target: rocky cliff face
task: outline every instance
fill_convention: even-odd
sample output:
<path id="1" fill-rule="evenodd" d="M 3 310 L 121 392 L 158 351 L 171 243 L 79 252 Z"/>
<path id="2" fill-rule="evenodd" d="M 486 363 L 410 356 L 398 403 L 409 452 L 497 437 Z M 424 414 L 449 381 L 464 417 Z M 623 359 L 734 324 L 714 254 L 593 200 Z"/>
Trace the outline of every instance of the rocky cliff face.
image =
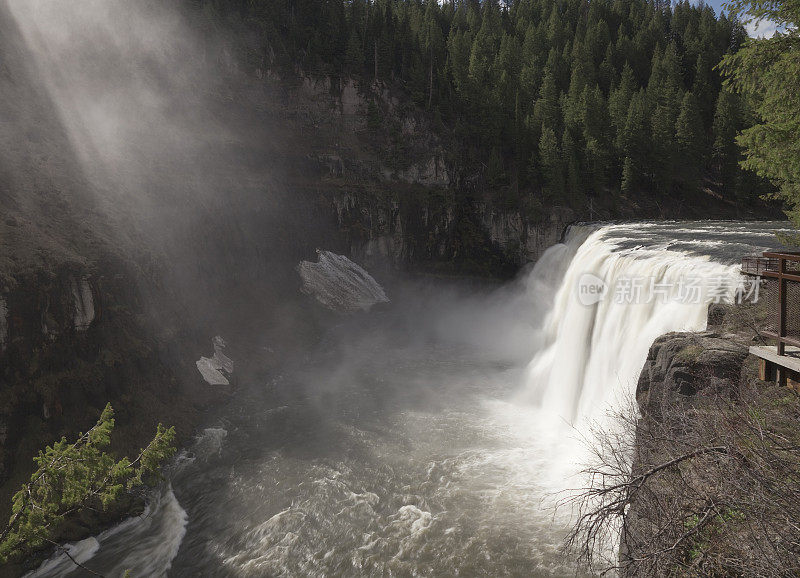
<path id="1" fill-rule="evenodd" d="M 637 384 L 636 399 L 642 413 L 657 414 L 661 406 L 686 405 L 706 395 L 711 396 L 727 392 L 734 392 L 743 380 L 752 376 L 742 374 L 747 367 L 749 345 L 758 340 L 757 328 L 763 327 L 767 320 L 766 299 L 755 303 L 737 305 L 713 304 L 709 306 L 707 330 L 699 333 L 670 333 L 656 339 L 652 345 Z"/>
<path id="2" fill-rule="evenodd" d="M 192 355 L 193 337 L 183 326 L 168 334 L 143 299 L 142 287 L 158 288 L 160 276 L 149 274 L 144 251 L 135 253 L 115 235 L 113 220 L 99 208 L 98 197 L 74 152 L 74 146 L 37 67 L 33 64 L 5 3 L 0 8 L 0 107 L 4 121 L 0 136 L 0 368 L 0 516 L 8 519 L 9 495 L 31 472 L 35 453 L 63 435 L 71 438 L 92 425 L 107 402 L 113 403 L 119 418 L 114 449 L 132 456 L 152 437 L 156 422 L 173 423 L 188 436 L 203 406 L 209 402 L 209 394 L 200 387 L 195 392 L 175 350 L 183 348 L 185 357 Z"/>
<path id="3" fill-rule="evenodd" d="M 358 86 L 354 81 L 306 78 L 290 82 L 267 74 L 264 82 L 272 102 L 270 108 L 276 123 L 287 129 L 283 150 L 288 180 L 295 192 L 314 199 L 320 213 L 329 212 L 335 231 L 323 248 L 343 252 L 367 268 L 411 270 L 424 272 L 509 277 L 525 263 L 536 259 L 549 246 L 558 242 L 566 226 L 575 219 L 575 212 L 565 207 L 550 207 L 530 215 L 502 201 L 497 191 L 481 190 L 477 182 L 464 179 L 448 156 L 445 145 L 424 112 L 403 104 L 385 85 Z"/>
<path id="4" fill-rule="evenodd" d="M 758 381 L 753 360 L 748 354 L 748 346 L 755 338 L 755 330 L 764 315 L 763 304 L 742 306 L 711 305 L 708 331 L 696 333 L 671 333 L 658 338 L 652 345 L 638 382 L 636 396 L 639 412 L 629 433 L 633 436 L 631 482 L 621 535 L 619 557 L 621 576 L 661 575 L 661 568 L 687 569 L 690 575 L 706 575 L 702 567 L 733 567 L 734 556 L 725 555 L 739 530 L 738 507 L 728 506 L 750 491 L 727 478 L 742 465 L 737 459 L 760 445 L 751 445 L 750 435 L 775 424 L 765 416 L 775 413 L 778 417 L 787 397 L 780 387 Z"/>
<path id="5" fill-rule="evenodd" d="M 111 401 L 120 416 L 116 450 L 130 454 L 138 450 L 158 421 L 173 421 L 185 436 L 189 434 L 200 410 L 219 392 L 194 388 L 172 345 L 164 342 L 138 294 L 136 281 L 123 263 L 107 259 L 91 269 L 77 264 L 46 275 L 41 271 L 33 277 L 20 276 L 15 278 L 16 285 L 3 295 L 2 348 L 0 352 L 0 487 L 4 493 L 20 482 L 29 468 L 31 454 L 64 434 L 69 436 L 93 423 L 105 403 Z M 173 341 L 191 350 L 191 338 L 175 334 Z M 1 508 L 8 507 L 4 499 Z"/>
<path id="6" fill-rule="evenodd" d="M 378 197 L 367 194 L 346 192 L 333 194 L 330 199 L 335 209 L 339 229 L 344 235 L 346 248 L 352 257 L 369 268 L 386 268 L 445 271 L 494 276 L 506 276 L 514 273 L 524 264 L 538 259 L 546 249 L 559 241 L 565 229 L 574 219 L 574 213 L 566 208 L 554 207 L 546 219 L 531 222 L 518 212 L 495 209 L 485 202 L 459 199 L 452 192 L 438 191 L 434 194 L 412 192 L 392 193 Z"/>
<path id="7" fill-rule="evenodd" d="M 641 411 L 653 415 L 660 415 L 662 406 L 672 407 L 690 404 L 696 396 L 713 395 L 732 391 L 739 381 L 743 364 L 748 355 L 747 346 L 732 339 L 730 335 L 725 337 L 713 330 L 700 333 L 672 333 L 659 337 L 652 345 L 638 382 L 636 393 L 636 399 Z"/>

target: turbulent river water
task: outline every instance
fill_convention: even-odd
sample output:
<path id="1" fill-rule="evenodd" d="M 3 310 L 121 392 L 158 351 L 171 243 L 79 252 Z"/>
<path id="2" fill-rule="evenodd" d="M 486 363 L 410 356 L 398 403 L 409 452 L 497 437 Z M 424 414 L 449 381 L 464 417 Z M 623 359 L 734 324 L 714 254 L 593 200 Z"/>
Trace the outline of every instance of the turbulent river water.
<path id="1" fill-rule="evenodd" d="M 671 330 L 703 330 L 709 302 L 734 298 L 739 279 L 736 263 L 742 256 L 775 246 L 780 223 L 696 222 L 572 227 L 563 243 L 552 248 L 516 282 L 497 289 L 411 282 L 386 288 L 393 302 L 372 312 L 344 318 L 303 361 L 267 383 L 243 384 L 236 400 L 169 466 L 169 483 L 153 495 L 145 514 L 71 547 L 73 557 L 107 576 L 119 576 L 129 568 L 134 576 L 506 576 L 574 575 L 576 569 L 558 552 L 571 512 L 551 507 L 562 491 L 578 485 L 584 428 L 631 395 L 652 339 Z M 62 556 L 44 563 L 35 576 L 62 576 L 76 568 Z"/>

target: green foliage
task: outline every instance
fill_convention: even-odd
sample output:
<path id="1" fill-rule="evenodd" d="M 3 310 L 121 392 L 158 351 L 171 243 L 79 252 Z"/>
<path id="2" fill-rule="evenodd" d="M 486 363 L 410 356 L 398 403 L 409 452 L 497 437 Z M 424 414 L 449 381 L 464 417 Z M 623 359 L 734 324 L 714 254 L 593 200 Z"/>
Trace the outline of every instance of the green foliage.
<path id="1" fill-rule="evenodd" d="M 740 51 L 724 56 L 721 68 L 731 89 L 740 94 L 752 105 L 756 116 L 756 123 L 743 131 L 737 139 L 745 154 L 742 165 L 774 183 L 779 189 L 779 196 L 788 202 L 790 209 L 789 216 L 800 227 L 800 35 L 798 28 L 800 21 L 800 4 L 799 0 L 755 1 L 736 0 L 727 5 L 732 12 L 747 21 L 771 20 L 784 30 L 771 38 L 749 39 Z"/>
<path id="2" fill-rule="evenodd" d="M 741 124 L 741 105 L 738 96 L 727 90 L 722 90 L 719 95 L 716 106 L 713 123 L 713 133 L 715 137 L 712 148 L 712 159 L 721 178 L 724 193 L 729 196 L 736 193 L 737 182 L 735 178 L 737 173 L 736 169 L 740 156 L 739 148 L 736 144 L 736 137 Z"/>
<path id="3" fill-rule="evenodd" d="M 683 1 L 674 4 L 601 0 L 453 0 L 294 0 L 288 3 L 263 0 L 190 0 L 200 10 L 211 3 L 220 20 L 228 13 L 252 28 L 246 63 L 274 55 L 272 65 L 291 71 L 355 77 L 366 87 L 377 81 L 405 91 L 411 102 L 429 111 L 452 136 L 458 173 L 479 175 L 490 186 L 514 185 L 520 205 L 529 193 L 543 191 L 578 204 L 586 194 L 650 190 L 664 194 L 699 187 L 701 177 L 710 171 L 711 180 L 737 190 L 737 199 L 760 194 L 758 182 L 741 178 L 742 169 L 730 160 L 738 155 L 729 130 L 746 128 L 749 99 L 738 99 L 735 113 L 716 122 L 717 102 L 722 83 L 716 65 L 724 55 L 733 56 L 747 34 L 737 20 L 715 15 L 712 8 Z M 713 159 L 708 148 L 720 142 Z M 370 113 L 371 126 L 378 128 L 374 113 Z M 757 168 L 752 155 L 748 167 Z M 566 155 L 556 162 L 555 153 Z"/>
<path id="4" fill-rule="evenodd" d="M 646 185 L 649 152 L 647 104 L 645 92 L 643 88 L 631 98 L 626 122 L 622 132 L 620 142 L 624 155 L 622 190 L 627 193 L 636 192 Z"/>
<path id="5" fill-rule="evenodd" d="M 554 130 L 550 127 L 543 127 L 542 134 L 539 145 L 539 152 L 545 184 L 545 190 L 552 195 L 557 197 L 563 195 L 565 190 L 564 175 L 564 166 L 563 159 Z"/>
<path id="6" fill-rule="evenodd" d="M 721 512 L 710 518 L 706 518 L 696 514 L 691 515 L 684 522 L 684 529 L 694 533 L 686 550 L 687 562 L 692 563 L 702 558 L 712 547 L 712 543 L 719 534 L 732 531 L 731 527 L 746 521 L 746 516 L 742 511 L 732 508 L 724 508 Z"/>
<path id="7" fill-rule="evenodd" d="M 679 115 L 677 119 L 675 132 L 680 176 L 686 189 L 696 189 L 699 185 L 700 173 L 703 166 L 702 161 L 705 151 L 705 141 L 702 117 L 697 99 L 692 92 L 687 92 L 682 101 Z"/>
<path id="8" fill-rule="evenodd" d="M 37 547 L 48 541 L 53 532 L 66 517 L 92 505 L 109 506 L 123 493 L 155 479 L 162 462 L 174 454 L 175 430 L 159 424 L 154 438 L 135 460 L 124 458 L 119 460 L 102 450 L 110 444 L 115 423 L 113 408 L 108 404 L 102 412 L 97 424 L 70 444 L 64 437 L 38 454 L 34 459 L 36 470 L 31 477 L 12 498 L 12 517 L 0 536 L 0 560 L 6 561 L 11 556 Z"/>

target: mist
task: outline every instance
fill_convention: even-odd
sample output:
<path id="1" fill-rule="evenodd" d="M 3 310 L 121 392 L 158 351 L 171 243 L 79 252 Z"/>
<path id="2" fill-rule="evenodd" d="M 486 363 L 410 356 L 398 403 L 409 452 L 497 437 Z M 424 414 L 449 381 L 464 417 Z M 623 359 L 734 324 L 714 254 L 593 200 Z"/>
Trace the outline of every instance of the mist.
<path id="1" fill-rule="evenodd" d="M 139 275 L 140 290 L 160 312 L 178 309 L 191 317 L 241 314 L 242 302 L 269 304 L 278 288 L 295 288 L 294 264 L 314 248 L 315 223 L 306 217 L 305 200 L 287 190 L 285 182 L 287 155 L 279 150 L 288 143 L 287 128 L 271 105 L 274 100 L 267 87 L 247 84 L 223 38 L 212 34 L 200 38 L 177 8 L 162 2 L 13 0 L 7 3 L 12 26 L 19 30 L 26 65 L 45 91 L 69 142 L 69 152 L 88 189 L 79 193 L 89 198 L 88 229 L 106 231 L 112 243 L 134 258 L 144 275 Z"/>
<path id="2" fill-rule="evenodd" d="M 394 132 L 440 144 L 388 95 L 363 97 L 348 83 L 354 120 L 324 131 L 308 111 L 288 105 L 289 81 L 244 70 L 234 28 L 213 29 L 202 13 L 157 0 L 9 0 L 0 6 L 0 45 L 9 52 L 1 85 L 12 120 L 3 125 L 2 173 L 10 184 L 0 197 L 9 214 L 1 227 L 17 228 L 13 243 L 36 242 L 3 259 L 26 266 L 33 285 L 45 288 L 28 305 L 37 342 L 79 344 L 58 350 L 62 381 L 36 381 L 20 415 L 48 435 L 85 427 L 68 422 L 85 403 L 123 402 L 136 442 L 163 415 L 180 421 L 180 450 L 164 468 L 165 480 L 144 496 L 145 515 L 94 525 L 65 547 L 75 558 L 107 575 L 163 576 L 496 575 L 575 575 L 579 570 L 560 550 L 572 511 L 552 509 L 557 495 L 577 483 L 590 425 L 636 392 L 637 379 L 652 340 L 664 332 L 705 329 L 710 296 L 693 303 L 580 303 L 575 297 L 580 278 L 588 273 L 610 284 L 632 276 L 676 285 L 687 274 L 730 281 L 739 274 L 731 264 L 741 251 L 761 248 L 770 232 L 750 224 L 738 231 L 717 223 L 575 225 L 512 279 L 489 278 L 529 249 L 496 223 L 507 222 L 533 247 L 559 238 L 564 225 L 551 215 L 548 233 L 529 231 L 520 214 L 496 216 L 469 183 L 455 193 L 438 181 L 441 150 L 419 161 L 432 170 L 408 181 L 359 149 L 350 165 L 318 143 L 324 133 L 336 154 L 384 132 L 358 133 L 374 119 L 377 100 L 399 118 Z M 49 330 L 51 287 L 60 274 L 81 303 L 60 303 L 69 326 L 62 334 Z M 48 561 L 27 560 L 30 576 L 60 576 L 75 571 L 74 562 L 56 550 Z M 463 266 L 453 278 L 432 266 L 428 276 L 397 270 L 425 257 Z M 202 359 L 223 378 L 204 382 L 194 360 L 227 342 L 224 356 Z M 76 393 L 71 382 L 95 370 L 103 386 Z M 399 200 L 423 197 L 412 219 Z M 331 190 L 364 201 L 336 204 Z M 476 215 L 453 216 L 458 203 Z M 5 332 L 7 304 L 0 299 L 1 322 Z M 324 79 L 328 92 L 343 79 Z M 485 275 L 467 280 L 468 266 Z M 104 294 L 87 279 L 102 279 Z M 389 210 L 374 209 L 379 195 Z M 364 218 L 343 219 L 347 210 Z"/>

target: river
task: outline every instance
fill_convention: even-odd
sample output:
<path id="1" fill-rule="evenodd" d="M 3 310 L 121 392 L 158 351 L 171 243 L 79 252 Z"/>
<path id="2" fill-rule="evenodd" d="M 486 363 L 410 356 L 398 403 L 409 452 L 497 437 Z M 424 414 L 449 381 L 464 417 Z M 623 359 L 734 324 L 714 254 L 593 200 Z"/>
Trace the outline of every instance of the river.
<path id="1" fill-rule="evenodd" d="M 559 549 L 572 513 L 552 507 L 565 490 L 580 486 L 578 472 L 586 454 L 580 438 L 589 426 L 631 395 L 652 339 L 671 330 L 704 330 L 709 302 L 736 298 L 739 258 L 777 245 L 773 232 L 783 223 L 675 222 L 578 226 L 513 283 L 491 288 L 406 280 L 386 288 L 392 302 L 367 314 L 344 317 L 330 327 L 316 349 L 268 383 L 243 383 L 235 399 L 168 468 L 168 482 L 154 494 L 145 514 L 71 547 L 74 556 L 105 576 L 119 576 L 129 569 L 134 576 L 570 576 L 577 570 Z M 63 557 L 49 560 L 34 576 L 82 575 Z M 607 288 L 596 297 L 589 289 L 593 279 Z M 700 286 L 699 298 L 685 289 Z M 638 286 L 639 293 L 619 289 Z"/>

